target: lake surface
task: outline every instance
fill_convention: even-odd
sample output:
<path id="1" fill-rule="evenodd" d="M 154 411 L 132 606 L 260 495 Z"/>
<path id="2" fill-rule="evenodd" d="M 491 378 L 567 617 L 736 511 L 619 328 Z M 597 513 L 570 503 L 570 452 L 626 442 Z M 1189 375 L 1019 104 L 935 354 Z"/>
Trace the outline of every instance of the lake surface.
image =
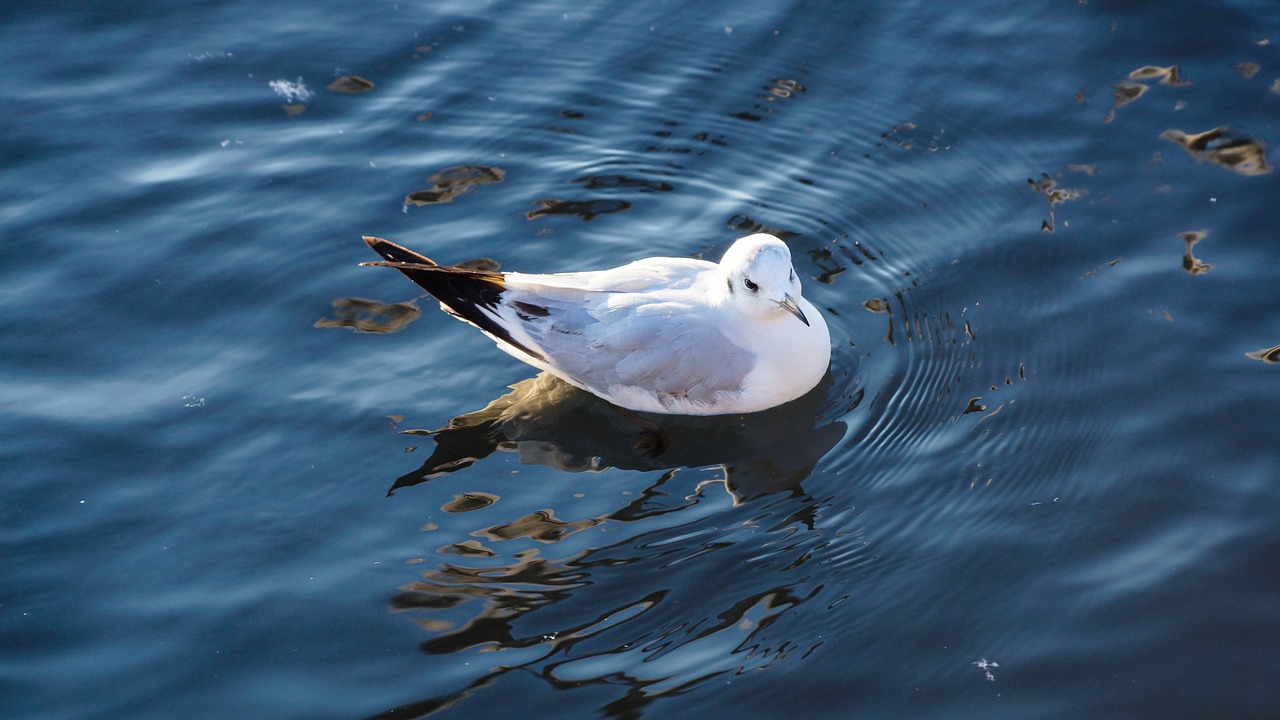
<path id="1" fill-rule="evenodd" d="M 1273 146 L 1280 141 L 1280 16 L 1271 2 L 653 2 L 47 3 L 0 10 L 6 112 L 1 123 L 0 292 L 0 715 L 9 718 L 766 718 L 1272 718 L 1280 716 L 1280 291 Z M 801 401 L 756 416 L 660 419 L 672 445 L 656 458 L 636 449 L 637 429 L 602 403 L 541 376 L 444 314 L 394 270 L 357 266 L 374 258 L 359 237 L 380 235 L 449 264 L 483 258 L 526 272 L 597 269 L 652 255 L 718 257 L 734 238 L 762 228 L 786 238 L 809 297 L 833 330 L 831 374 Z"/>

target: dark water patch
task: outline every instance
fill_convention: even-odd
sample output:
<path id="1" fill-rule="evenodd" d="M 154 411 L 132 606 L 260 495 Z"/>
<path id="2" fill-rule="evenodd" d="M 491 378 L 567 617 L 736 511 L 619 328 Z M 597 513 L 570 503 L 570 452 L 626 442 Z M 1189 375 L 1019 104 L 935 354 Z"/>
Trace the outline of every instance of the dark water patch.
<path id="1" fill-rule="evenodd" d="M 820 273 L 812 277 L 819 282 L 828 285 L 833 284 L 838 276 L 849 268 L 845 265 L 841 264 L 830 248 L 821 247 L 809 251 L 809 256 L 820 271 Z"/>
<path id="2" fill-rule="evenodd" d="M 395 595 L 389 599 L 388 604 L 392 610 L 436 610 L 453 608 L 464 602 L 466 598 L 456 595 L 449 595 L 430 591 L 411 586 L 411 588 Z"/>
<path id="3" fill-rule="evenodd" d="M 759 233 L 767 233 L 786 241 L 800 236 L 800 234 L 792 230 L 764 224 L 747 215 L 739 214 L 729 218 L 726 224 L 726 228 L 745 235 Z"/>
<path id="4" fill-rule="evenodd" d="M 603 199 L 587 200 L 563 200 L 555 198 L 544 198 L 534 201 L 535 209 L 528 211 L 525 216 L 530 220 L 542 217 L 562 215 L 574 215 L 585 221 L 590 221 L 600 215 L 624 212 L 632 207 L 632 203 L 627 201 Z"/>
<path id="5" fill-rule="evenodd" d="M 595 190 L 607 190 L 611 189 L 632 190 L 643 193 L 660 192 L 670 192 L 676 189 L 666 182 L 616 175 L 587 175 L 569 180 L 570 183 L 581 183 L 585 188 Z"/>

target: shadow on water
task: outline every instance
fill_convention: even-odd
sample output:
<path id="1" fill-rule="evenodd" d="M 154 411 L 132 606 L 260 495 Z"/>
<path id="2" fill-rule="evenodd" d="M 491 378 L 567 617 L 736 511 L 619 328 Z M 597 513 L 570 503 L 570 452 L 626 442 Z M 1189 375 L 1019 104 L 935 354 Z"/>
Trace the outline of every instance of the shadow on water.
<path id="1" fill-rule="evenodd" d="M 511 392 L 489 403 L 485 408 L 457 416 L 439 430 L 404 430 L 404 434 L 429 435 L 435 440 L 435 450 L 420 468 L 397 479 L 388 493 L 466 468 L 500 450 L 518 453 L 522 465 L 541 465 L 568 472 L 601 471 L 609 468 L 649 471 L 716 466 L 723 466 L 726 487 L 736 502 L 798 487 L 819 460 L 844 435 L 844 424 L 821 419 L 831 409 L 827 397 L 831 382 L 830 373 L 808 394 L 779 408 L 753 414 L 703 417 L 641 414 L 641 418 L 664 436 L 668 446 L 656 453 L 646 448 L 646 430 L 604 401 L 545 372 L 511 386 Z"/>

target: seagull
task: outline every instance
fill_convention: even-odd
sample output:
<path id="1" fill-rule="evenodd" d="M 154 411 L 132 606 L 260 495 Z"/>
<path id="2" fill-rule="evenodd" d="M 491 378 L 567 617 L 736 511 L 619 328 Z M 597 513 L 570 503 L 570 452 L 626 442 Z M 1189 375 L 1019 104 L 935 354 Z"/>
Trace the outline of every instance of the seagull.
<path id="1" fill-rule="evenodd" d="M 396 268 L 440 302 L 443 311 L 479 328 L 507 353 L 625 410 L 674 415 L 753 414 L 802 397 L 825 376 L 830 360 L 830 334 L 821 313 L 803 297 L 787 245 L 774 236 L 760 232 L 734 241 L 719 264 L 692 258 L 650 257 L 608 270 L 546 274 L 499 272 L 443 265 L 385 239 L 367 236 L 362 239 L 385 260 L 361 264 Z"/>

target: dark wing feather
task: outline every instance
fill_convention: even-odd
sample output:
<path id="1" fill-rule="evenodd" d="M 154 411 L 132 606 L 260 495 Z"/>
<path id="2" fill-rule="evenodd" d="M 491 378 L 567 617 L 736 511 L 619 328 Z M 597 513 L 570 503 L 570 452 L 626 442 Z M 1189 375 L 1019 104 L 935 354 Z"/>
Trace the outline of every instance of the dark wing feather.
<path id="1" fill-rule="evenodd" d="M 364 241 L 387 261 L 388 266 L 394 267 L 433 296 L 454 314 L 534 358 L 545 362 L 543 355 L 516 341 L 497 319 L 495 314 L 502 301 L 502 296 L 506 289 L 505 279 L 502 273 L 444 266 L 408 249 L 381 238 L 365 236 Z"/>

